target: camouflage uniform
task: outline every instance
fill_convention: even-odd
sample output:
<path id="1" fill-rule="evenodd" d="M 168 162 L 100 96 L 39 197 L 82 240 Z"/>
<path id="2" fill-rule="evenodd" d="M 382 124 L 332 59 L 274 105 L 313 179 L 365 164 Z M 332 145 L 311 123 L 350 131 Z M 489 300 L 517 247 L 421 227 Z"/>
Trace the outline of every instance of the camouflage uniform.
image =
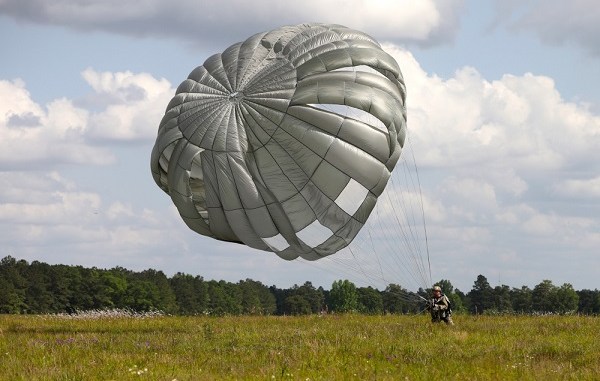
<path id="1" fill-rule="evenodd" d="M 449 307 L 450 302 L 447 296 L 442 294 L 438 297 L 433 297 L 430 301 L 430 311 L 433 323 L 437 323 L 443 321 L 449 325 L 453 325 L 451 314 Z"/>

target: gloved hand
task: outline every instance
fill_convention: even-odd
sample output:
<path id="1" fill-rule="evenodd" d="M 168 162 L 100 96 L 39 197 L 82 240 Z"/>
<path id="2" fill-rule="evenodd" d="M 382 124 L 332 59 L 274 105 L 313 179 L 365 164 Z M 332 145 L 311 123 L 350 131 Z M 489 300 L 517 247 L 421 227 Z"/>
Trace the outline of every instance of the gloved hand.
<path id="1" fill-rule="evenodd" d="M 432 309 L 434 310 L 432 311 L 438 311 L 439 309 L 439 305 L 434 305 Z"/>

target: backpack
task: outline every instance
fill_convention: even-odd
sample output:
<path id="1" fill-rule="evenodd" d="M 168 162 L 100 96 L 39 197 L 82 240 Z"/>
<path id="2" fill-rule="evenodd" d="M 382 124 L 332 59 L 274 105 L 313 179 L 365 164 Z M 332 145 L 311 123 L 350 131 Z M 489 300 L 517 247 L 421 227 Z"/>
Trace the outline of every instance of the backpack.
<path id="1" fill-rule="evenodd" d="M 451 298 L 449 298 L 444 294 L 442 294 L 442 297 L 446 297 L 446 298 L 448 302 L 447 314 L 449 315 L 452 314 L 452 303 L 450 299 Z"/>

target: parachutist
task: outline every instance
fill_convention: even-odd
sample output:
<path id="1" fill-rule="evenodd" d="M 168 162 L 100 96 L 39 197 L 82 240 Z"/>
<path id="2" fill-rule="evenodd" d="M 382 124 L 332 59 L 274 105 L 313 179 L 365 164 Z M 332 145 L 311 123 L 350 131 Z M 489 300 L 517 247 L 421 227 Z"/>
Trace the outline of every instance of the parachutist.
<path id="1" fill-rule="evenodd" d="M 448 325 L 453 325 L 452 316 L 451 304 L 447 296 L 443 294 L 440 286 L 437 285 L 433 287 L 433 297 L 428 302 L 428 309 L 430 312 L 433 324 L 434 323 L 444 322 Z"/>

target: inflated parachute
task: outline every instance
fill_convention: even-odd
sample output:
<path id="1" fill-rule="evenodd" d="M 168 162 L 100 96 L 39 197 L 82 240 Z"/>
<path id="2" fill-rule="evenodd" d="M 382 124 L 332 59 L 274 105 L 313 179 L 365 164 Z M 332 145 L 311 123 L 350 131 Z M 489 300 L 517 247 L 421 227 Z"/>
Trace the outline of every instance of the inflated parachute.
<path id="1" fill-rule="evenodd" d="M 207 59 L 202 66 L 197 67 L 178 88 L 160 124 L 157 139 L 152 152 L 151 167 L 154 180 L 172 199 L 185 223 L 195 232 L 220 240 L 242 243 L 254 248 L 273 252 L 285 259 L 303 258 L 313 260 L 332 254 L 350 244 L 368 218 L 385 186 L 398 159 L 404 142 L 406 125 L 405 87 L 398 64 L 373 38 L 361 32 L 338 25 L 302 24 L 257 34 Z M 367 114 L 374 122 L 364 122 L 360 114 Z M 336 111 L 336 107 L 344 107 L 353 113 Z"/>

